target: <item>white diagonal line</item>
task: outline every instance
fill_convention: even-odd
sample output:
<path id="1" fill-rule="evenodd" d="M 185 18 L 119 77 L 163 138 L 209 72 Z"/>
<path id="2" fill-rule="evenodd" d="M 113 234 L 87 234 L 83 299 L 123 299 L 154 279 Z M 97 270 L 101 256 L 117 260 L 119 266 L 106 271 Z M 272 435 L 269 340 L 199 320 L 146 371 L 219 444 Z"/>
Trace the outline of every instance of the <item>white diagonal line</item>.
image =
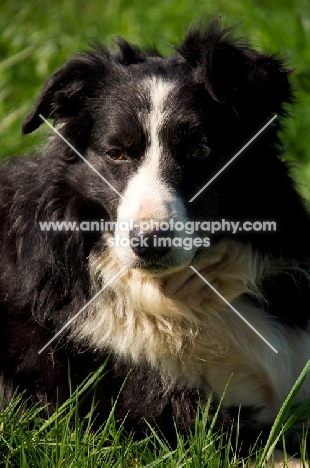
<path id="1" fill-rule="evenodd" d="M 54 336 L 51 340 L 42 347 L 38 353 L 39 355 L 69 326 L 95 299 L 113 282 L 122 272 L 125 268 L 128 268 L 125 266 L 120 269 L 120 270 L 117 274 L 113 276 L 101 290 L 95 294 L 89 302 L 84 306 L 70 319 L 68 321 Z"/>
<path id="2" fill-rule="evenodd" d="M 190 199 L 189 202 L 191 202 L 195 199 L 213 182 L 230 164 L 251 144 L 272 122 L 274 120 L 278 117 L 275 114 L 268 122 L 268 123 L 263 126 L 242 148 L 223 166 L 215 175 L 215 176 L 210 179 L 207 184 L 206 184 L 197 192 L 195 196 Z"/>
<path id="3" fill-rule="evenodd" d="M 193 266 L 189 266 L 207 285 L 225 302 L 238 316 L 240 318 L 261 338 L 275 353 L 279 352 L 268 342 L 264 336 L 259 333 L 254 326 L 243 317 L 226 299 L 208 282 Z"/>
<path id="4" fill-rule="evenodd" d="M 57 135 L 75 152 L 92 170 L 104 181 L 104 182 L 126 202 L 128 201 L 123 197 L 123 195 L 122 194 L 118 192 L 112 184 L 94 168 L 94 167 L 77 149 L 64 137 L 60 134 L 58 130 L 51 125 L 40 113 L 39 116 Z"/>

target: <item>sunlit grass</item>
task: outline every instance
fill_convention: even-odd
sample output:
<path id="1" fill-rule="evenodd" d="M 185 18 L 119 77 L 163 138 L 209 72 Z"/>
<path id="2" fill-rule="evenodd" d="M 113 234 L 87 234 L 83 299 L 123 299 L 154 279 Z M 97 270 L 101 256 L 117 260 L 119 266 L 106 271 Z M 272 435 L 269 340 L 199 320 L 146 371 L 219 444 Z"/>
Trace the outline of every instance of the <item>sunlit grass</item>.
<path id="1" fill-rule="evenodd" d="M 238 455 L 238 444 L 236 447 L 236 433 L 214 431 L 217 413 L 210 424 L 209 415 L 210 400 L 204 408 L 198 411 L 194 430 L 186 439 L 178 433 L 176 447 L 171 448 L 156 430 L 150 427 L 149 436 L 138 441 L 124 431 L 123 422 L 116 422 L 114 416 L 116 401 L 106 422 L 102 427 L 94 429 L 96 408 L 94 399 L 87 417 L 79 418 L 79 404 L 86 394 L 91 394 L 104 374 L 104 364 L 100 369 L 80 386 L 65 403 L 60 406 L 48 419 L 44 417 L 43 409 L 38 404 L 25 410 L 23 396 L 15 395 L 8 406 L 0 412 L 0 467 L 43 468 L 73 467 L 90 468 L 115 467 L 126 468 L 130 467 L 193 468 L 233 468 L 249 466 L 251 459 L 241 459 Z M 265 460 L 271 457 L 276 444 L 282 443 L 298 421 L 304 418 L 308 419 L 310 412 L 310 401 L 293 408 L 293 401 L 310 369 L 310 360 L 284 404 L 271 430 L 267 444 L 260 449 L 259 438 L 251 453 L 256 460 L 256 468 L 263 468 Z M 301 436 L 301 452 L 303 460 L 308 460 L 304 442 Z"/>

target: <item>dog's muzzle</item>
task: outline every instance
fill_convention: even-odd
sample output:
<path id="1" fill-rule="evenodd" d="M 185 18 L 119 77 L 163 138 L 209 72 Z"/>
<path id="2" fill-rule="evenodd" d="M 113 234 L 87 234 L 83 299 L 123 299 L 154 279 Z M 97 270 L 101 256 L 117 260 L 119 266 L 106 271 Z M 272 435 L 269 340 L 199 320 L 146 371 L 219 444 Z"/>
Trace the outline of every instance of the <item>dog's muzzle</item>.
<path id="1" fill-rule="evenodd" d="M 133 229 L 129 232 L 130 246 L 134 253 L 140 257 L 144 257 L 149 255 L 153 255 L 157 257 L 161 257 L 165 255 L 170 251 L 172 247 L 173 231 L 169 230 L 165 231 L 159 230 L 144 230 L 139 227 Z"/>

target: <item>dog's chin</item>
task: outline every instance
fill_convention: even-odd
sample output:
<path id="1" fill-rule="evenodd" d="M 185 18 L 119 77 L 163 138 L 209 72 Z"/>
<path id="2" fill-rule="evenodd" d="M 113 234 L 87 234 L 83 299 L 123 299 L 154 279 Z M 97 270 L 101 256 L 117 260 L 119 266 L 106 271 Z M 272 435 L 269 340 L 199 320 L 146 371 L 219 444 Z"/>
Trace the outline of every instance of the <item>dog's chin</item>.
<path id="1" fill-rule="evenodd" d="M 182 264 L 183 265 L 178 265 L 174 266 L 157 263 L 152 263 L 144 262 L 131 267 L 132 269 L 141 270 L 141 272 L 146 273 L 144 274 L 149 274 L 150 276 L 161 277 L 169 276 L 186 268 L 190 265 L 190 261 L 187 262 Z"/>

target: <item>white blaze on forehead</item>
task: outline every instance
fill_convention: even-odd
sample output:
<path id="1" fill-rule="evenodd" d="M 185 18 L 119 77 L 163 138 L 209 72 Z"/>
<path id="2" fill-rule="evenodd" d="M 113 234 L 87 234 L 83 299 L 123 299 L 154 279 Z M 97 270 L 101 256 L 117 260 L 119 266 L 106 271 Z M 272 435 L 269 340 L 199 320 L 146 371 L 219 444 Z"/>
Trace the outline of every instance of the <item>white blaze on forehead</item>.
<path id="1" fill-rule="evenodd" d="M 182 199 L 175 191 L 172 185 L 161 176 L 165 173 L 165 166 L 167 161 L 166 154 L 167 149 L 163 145 L 160 138 L 160 132 L 171 115 L 169 101 L 176 86 L 173 82 L 152 78 L 142 81 L 142 96 L 148 96 L 149 102 L 149 111 L 142 113 L 138 116 L 147 135 L 148 145 L 140 167 L 131 178 L 123 195 L 128 203 L 122 201 L 118 210 L 118 227 L 123 221 L 126 226 L 130 226 L 132 222 L 137 224 L 143 221 L 180 221 L 184 223 L 188 221 L 186 208 Z M 115 238 L 124 241 L 123 245 L 115 247 L 116 254 L 123 263 L 127 265 L 133 264 L 135 260 L 135 254 L 125 241 L 129 241 L 130 235 L 129 229 L 118 228 L 115 233 Z M 193 252 L 183 249 L 172 248 L 168 256 L 171 265 L 183 265 L 192 258 Z M 182 231 L 178 236 L 182 238 L 188 236 Z"/>
<path id="2" fill-rule="evenodd" d="M 144 160 L 138 171 L 131 179 L 124 194 L 129 203 L 122 203 L 119 210 L 119 219 L 125 220 L 129 218 L 134 220 L 149 219 L 166 219 L 176 214 L 172 208 L 176 201 L 169 188 L 163 181 L 160 174 L 161 159 L 163 158 L 165 149 L 161 145 L 159 134 L 169 116 L 169 108 L 167 105 L 167 100 L 175 86 L 172 82 L 166 81 L 154 77 L 143 81 L 142 86 L 150 101 L 150 110 L 148 114 L 144 113 L 140 115 L 140 119 L 148 138 L 148 146 Z"/>
<path id="3" fill-rule="evenodd" d="M 159 134 L 161 129 L 169 117 L 170 112 L 167 105 L 167 98 L 175 86 L 170 82 L 165 82 L 154 78 L 150 81 L 146 81 L 145 85 L 149 86 L 151 105 L 151 110 L 147 119 L 143 124 L 150 139 L 150 146 L 146 156 L 147 162 L 151 164 L 153 168 L 158 170 L 160 161 L 161 151 L 162 150 L 159 138 Z"/>

